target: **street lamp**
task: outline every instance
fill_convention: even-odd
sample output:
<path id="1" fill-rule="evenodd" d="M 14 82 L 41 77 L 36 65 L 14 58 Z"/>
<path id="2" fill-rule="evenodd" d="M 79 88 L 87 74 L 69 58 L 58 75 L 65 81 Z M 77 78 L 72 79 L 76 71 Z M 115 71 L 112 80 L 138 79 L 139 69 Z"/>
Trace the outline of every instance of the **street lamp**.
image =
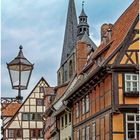
<path id="1" fill-rule="evenodd" d="M 23 97 L 21 95 L 21 90 L 23 90 L 27 89 L 30 78 L 33 68 L 34 65 L 29 62 L 24 56 L 22 51 L 23 47 L 21 45 L 19 48 L 20 50 L 17 57 L 9 63 L 7 63 L 7 66 L 9 73 L 12 86 L 12 88 L 18 90 L 18 96 L 16 98 L 19 102 L 22 101 Z"/>

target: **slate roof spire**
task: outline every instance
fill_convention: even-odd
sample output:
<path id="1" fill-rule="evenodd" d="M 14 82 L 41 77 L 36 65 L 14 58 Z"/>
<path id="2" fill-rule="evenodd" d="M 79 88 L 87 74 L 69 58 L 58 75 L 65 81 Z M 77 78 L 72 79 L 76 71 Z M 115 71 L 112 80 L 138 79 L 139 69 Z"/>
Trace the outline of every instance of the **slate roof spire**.
<path id="1" fill-rule="evenodd" d="M 61 60 L 61 65 L 63 65 L 63 64 L 66 60 L 69 55 L 70 55 L 74 48 L 76 44 L 77 38 L 77 17 L 76 13 L 75 4 L 74 0 L 69 0 L 68 10 L 66 24 L 65 31 L 64 40 L 62 53 Z"/>
<path id="2" fill-rule="evenodd" d="M 87 17 L 86 13 L 85 15 L 84 6 L 85 2 L 83 0 L 82 5 L 82 10 L 80 16 L 81 17 Z"/>

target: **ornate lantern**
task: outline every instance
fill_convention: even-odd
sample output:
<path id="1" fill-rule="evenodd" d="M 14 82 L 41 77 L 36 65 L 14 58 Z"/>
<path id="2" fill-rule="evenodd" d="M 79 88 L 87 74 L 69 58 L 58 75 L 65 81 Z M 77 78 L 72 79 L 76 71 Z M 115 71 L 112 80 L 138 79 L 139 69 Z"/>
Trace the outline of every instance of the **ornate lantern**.
<path id="1" fill-rule="evenodd" d="M 16 96 L 17 100 L 22 101 L 23 97 L 21 95 L 21 90 L 23 90 L 27 89 L 28 85 L 31 75 L 33 68 L 34 65 L 29 62 L 24 56 L 22 51 L 23 47 L 21 45 L 19 48 L 20 50 L 17 57 L 9 63 L 8 62 L 7 66 L 9 73 L 12 86 L 12 88 L 18 90 L 18 94 L 17 98 Z"/>

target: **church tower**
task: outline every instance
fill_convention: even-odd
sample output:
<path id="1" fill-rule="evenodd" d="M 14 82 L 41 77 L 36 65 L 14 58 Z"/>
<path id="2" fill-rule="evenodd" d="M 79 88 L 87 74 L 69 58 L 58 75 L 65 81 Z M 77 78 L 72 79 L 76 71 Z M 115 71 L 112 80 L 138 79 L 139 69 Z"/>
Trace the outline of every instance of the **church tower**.
<path id="1" fill-rule="evenodd" d="M 77 27 L 78 23 L 77 22 L 77 18 L 75 4 L 74 0 L 69 0 L 68 10 L 66 22 L 65 32 L 63 46 L 62 54 L 61 58 L 61 62 L 60 67 L 57 73 L 58 85 L 60 85 L 68 81 L 69 81 L 69 79 L 73 76 L 75 69 L 75 62 L 74 49 L 76 45 L 77 39 Z"/>
<path id="2" fill-rule="evenodd" d="M 88 45 L 86 46 L 90 46 L 91 50 L 94 52 L 95 49 L 97 48 L 94 42 L 90 39 L 89 34 L 89 26 L 87 22 L 87 18 L 88 18 L 86 14 L 85 15 L 84 6 L 84 1 L 82 4 L 82 9 L 81 13 L 79 17 L 79 24 L 77 23 L 77 19 L 75 5 L 74 0 L 69 0 L 68 10 L 66 24 L 64 39 L 62 55 L 61 60 L 61 64 L 59 69 L 57 72 L 58 85 L 63 85 L 63 84 L 68 82 L 73 76 L 76 72 L 76 52 L 75 54 L 76 49 L 76 45 L 77 41 L 85 42 Z M 81 47 L 80 49 L 82 49 Z"/>
<path id="3" fill-rule="evenodd" d="M 87 22 L 87 18 L 88 18 L 86 14 L 85 15 L 84 6 L 84 1 L 82 4 L 82 9 L 81 13 L 79 17 L 79 23 L 77 27 L 78 28 L 77 33 L 78 40 L 81 40 L 84 34 L 87 33 L 88 37 L 89 35 L 89 26 Z"/>

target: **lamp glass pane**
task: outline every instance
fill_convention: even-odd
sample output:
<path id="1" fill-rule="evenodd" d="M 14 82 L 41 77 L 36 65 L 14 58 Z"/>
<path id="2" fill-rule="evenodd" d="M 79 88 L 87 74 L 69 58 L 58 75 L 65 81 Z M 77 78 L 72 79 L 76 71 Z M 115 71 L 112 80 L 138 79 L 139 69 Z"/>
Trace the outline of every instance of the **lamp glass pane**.
<path id="1" fill-rule="evenodd" d="M 27 88 L 26 87 L 28 83 L 28 80 L 30 75 L 30 71 L 21 71 L 21 88 L 23 87 Z"/>
<path id="2" fill-rule="evenodd" d="M 19 71 L 10 70 L 10 73 L 13 86 L 18 86 L 19 84 Z"/>

